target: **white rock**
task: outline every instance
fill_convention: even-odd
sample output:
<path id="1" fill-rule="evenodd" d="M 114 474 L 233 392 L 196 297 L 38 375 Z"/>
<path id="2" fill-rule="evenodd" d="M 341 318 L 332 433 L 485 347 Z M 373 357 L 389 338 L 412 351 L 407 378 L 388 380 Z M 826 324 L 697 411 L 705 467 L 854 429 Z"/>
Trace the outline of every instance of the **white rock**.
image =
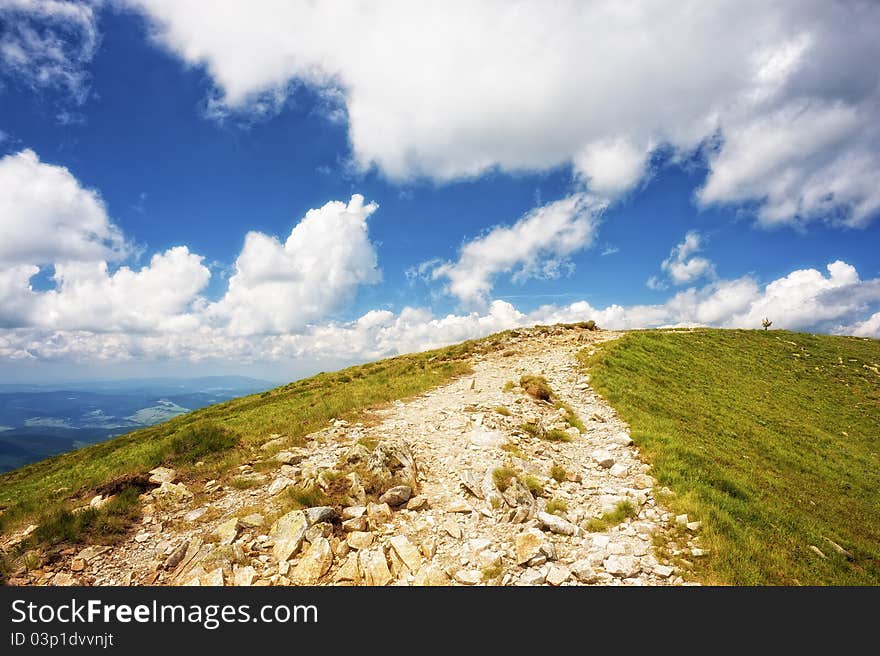
<path id="1" fill-rule="evenodd" d="M 482 573 L 477 570 L 460 570 L 454 574 L 454 580 L 464 585 L 475 585 L 481 583 L 483 579 Z"/>
<path id="2" fill-rule="evenodd" d="M 634 557 L 625 555 L 615 555 L 608 556 L 605 560 L 604 565 L 605 571 L 615 576 L 626 578 L 632 577 L 639 573 L 640 569 L 640 565 Z"/>
<path id="3" fill-rule="evenodd" d="M 494 430 L 487 430 L 481 427 L 473 429 L 469 434 L 468 439 L 471 444 L 478 447 L 487 448 L 499 448 L 507 443 L 507 437 L 503 432 Z"/>
<path id="4" fill-rule="evenodd" d="M 670 566 L 664 565 L 655 565 L 653 568 L 653 572 L 657 575 L 663 578 L 669 578 L 674 572 L 674 568 Z"/>
<path id="5" fill-rule="evenodd" d="M 517 564 L 522 565 L 528 562 L 533 558 L 541 553 L 541 548 L 545 540 L 544 534 L 538 528 L 529 528 L 516 536 L 515 541 L 515 551 Z"/>
<path id="6" fill-rule="evenodd" d="M 626 466 L 620 463 L 616 463 L 610 468 L 609 473 L 613 476 L 618 477 L 622 477 L 626 476 L 628 469 Z"/>
<path id="7" fill-rule="evenodd" d="M 613 443 L 625 446 L 629 446 L 633 444 L 633 441 L 628 432 L 623 431 L 616 434 L 612 439 Z"/>
<path id="8" fill-rule="evenodd" d="M 546 576 L 546 582 L 554 586 L 559 586 L 570 578 L 571 572 L 568 567 L 560 564 L 553 564 Z"/>
<path id="9" fill-rule="evenodd" d="M 577 535 L 582 532 L 580 528 L 564 519 L 556 515 L 543 512 L 539 512 L 537 518 L 545 529 L 557 534 L 570 536 Z"/>
<path id="10" fill-rule="evenodd" d="M 159 485 L 163 483 L 173 483 L 178 473 L 173 469 L 165 467 L 157 467 L 149 472 L 150 476 L 148 480 L 152 483 Z"/>
<path id="11" fill-rule="evenodd" d="M 593 451 L 592 456 L 593 460 L 601 467 L 606 468 L 610 468 L 615 462 L 614 458 L 606 451 L 600 449 Z"/>
<path id="12" fill-rule="evenodd" d="M 406 536 L 402 535 L 392 537 L 389 541 L 394 551 L 407 568 L 414 574 L 418 571 L 421 565 L 421 559 L 419 549 L 412 544 Z"/>
<path id="13" fill-rule="evenodd" d="M 584 583 L 591 583 L 595 581 L 597 577 L 596 572 L 591 562 L 586 559 L 582 559 L 574 562 L 570 567 L 571 571 L 578 580 Z"/>
<path id="14" fill-rule="evenodd" d="M 270 496 L 274 496 L 278 494 L 294 484 L 293 480 L 285 476 L 279 476 L 271 483 L 268 489 L 268 493 Z"/>

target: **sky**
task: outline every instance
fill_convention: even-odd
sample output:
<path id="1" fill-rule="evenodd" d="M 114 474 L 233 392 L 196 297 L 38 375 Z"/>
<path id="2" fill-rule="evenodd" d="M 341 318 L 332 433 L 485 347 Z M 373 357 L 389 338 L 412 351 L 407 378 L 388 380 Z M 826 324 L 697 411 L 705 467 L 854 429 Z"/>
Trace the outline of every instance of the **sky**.
<path id="1" fill-rule="evenodd" d="M 759 328 L 765 316 L 778 328 L 880 338 L 880 3 L 855 1 L 615 2 L 332 2 L 152 0 L 0 0 L 0 382 L 234 373 L 283 381 L 353 363 L 448 344 L 517 326 L 589 320 L 611 329 L 688 325 Z"/>

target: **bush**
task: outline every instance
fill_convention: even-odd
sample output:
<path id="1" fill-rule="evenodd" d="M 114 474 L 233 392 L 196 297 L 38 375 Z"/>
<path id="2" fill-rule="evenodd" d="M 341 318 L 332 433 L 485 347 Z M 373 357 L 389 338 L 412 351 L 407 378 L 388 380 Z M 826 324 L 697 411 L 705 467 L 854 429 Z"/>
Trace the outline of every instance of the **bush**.
<path id="1" fill-rule="evenodd" d="M 492 474 L 494 483 L 499 491 L 504 492 L 510 485 L 513 479 L 518 475 L 514 468 L 507 466 L 494 469 Z"/>
<path id="2" fill-rule="evenodd" d="M 542 439 L 554 442 L 569 442 L 573 440 L 572 436 L 567 432 L 560 429 L 552 429 L 543 433 Z"/>
<path id="3" fill-rule="evenodd" d="M 567 473 L 565 469 L 557 464 L 554 464 L 551 468 L 550 472 L 550 476 L 555 480 L 560 483 L 566 480 L 567 476 Z"/>
<path id="4" fill-rule="evenodd" d="M 527 394 L 538 400 L 549 401 L 553 398 L 553 392 L 546 380 L 543 376 L 525 375 L 520 378 L 520 385 Z"/>
<path id="5" fill-rule="evenodd" d="M 52 546 L 62 543 L 77 544 L 90 541 L 111 542 L 125 534 L 140 514 L 139 500 L 140 490 L 135 487 L 128 487 L 112 498 L 99 509 L 91 507 L 76 513 L 66 509 L 60 509 L 40 520 L 38 527 L 27 541 L 28 546 L 35 546 L 41 544 Z"/>
<path id="6" fill-rule="evenodd" d="M 547 513 L 552 514 L 561 515 L 568 511 L 568 505 L 566 501 L 559 499 L 553 498 L 547 502 L 545 509 Z"/>

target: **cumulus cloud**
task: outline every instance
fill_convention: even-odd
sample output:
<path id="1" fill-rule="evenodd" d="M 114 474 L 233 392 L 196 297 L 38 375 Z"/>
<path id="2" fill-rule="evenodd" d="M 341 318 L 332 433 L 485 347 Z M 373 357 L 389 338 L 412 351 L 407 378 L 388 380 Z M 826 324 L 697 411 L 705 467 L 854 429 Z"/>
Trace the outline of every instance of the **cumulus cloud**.
<path id="1" fill-rule="evenodd" d="M 379 206 L 374 203 L 365 204 L 363 196 L 355 194 L 347 203 L 337 201 L 329 202 L 319 209 L 311 209 L 294 228 L 284 243 L 273 237 L 257 232 L 248 233 L 225 296 L 205 311 L 209 317 L 226 325 L 233 334 L 244 334 L 293 331 L 323 317 L 348 303 L 361 285 L 377 283 L 381 278 L 375 249 L 368 236 L 367 219 Z"/>
<path id="2" fill-rule="evenodd" d="M 685 236 L 684 241 L 675 246 L 671 251 L 669 256 L 661 263 L 661 268 L 667 279 L 675 285 L 689 284 L 704 277 L 713 277 L 715 273 L 714 266 L 710 260 L 694 254 L 702 250 L 702 237 L 697 231 L 689 231 Z M 657 290 L 667 289 L 667 285 L 664 279 L 652 275 L 647 282 L 648 287 Z"/>
<path id="3" fill-rule="evenodd" d="M 880 312 L 876 312 L 869 317 L 861 321 L 859 321 L 849 326 L 840 326 L 836 328 L 835 332 L 839 334 L 850 335 L 880 339 Z"/>
<path id="4" fill-rule="evenodd" d="M 531 210 L 512 225 L 495 227 L 486 234 L 464 244 L 456 261 L 439 264 L 433 267 L 431 274 L 433 279 L 447 280 L 446 291 L 455 296 L 465 305 L 474 306 L 487 305 L 495 276 L 502 273 L 512 274 L 514 282 L 521 282 L 531 278 L 557 278 L 569 265 L 569 256 L 591 244 L 605 203 L 590 195 L 581 193 L 573 195 Z"/>
<path id="5" fill-rule="evenodd" d="M 58 88 L 66 91 L 75 103 L 83 103 L 88 94 L 88 77 L 86 67 L 95 54 L 99 40 L 96 17 L 93 6 L 99 3 L 61 0 L 4 0 L 0 5 L 0 74 L 35 88 Z"/>
<path id="6" fill-rule="evenodd" d="M 440 181 L 473 176 L 498 168 L 505 171 L 545 170 L 567 164 L 595 193 L 613 197 L 635 186 L 650 170 L 650 158 L 657 148 L 670 149 L 680 158 L 705 151 L 709 177 L 697 199 L 701 204 L 748 203 L 763 224 L 802 223 L 819 219 L 862 227 L 880 210 L 880 71 L 872 63 L 880 60 L 880 4 L 859 2 L 733 0 L 683 5 L 672 0 L 623 5 L 614 1 L 548 3 L 528 0 L 513 5 L 495 0 L 437 5 L 392 0 L 370 3 L 214 2 L 209 12 L 199 0 L 127 0 L 149 19 L 154 39 L 189 64 L 203 67 L 216 83 L 216 101 L 233 111 L 264 111 L 299 82 L 317 87 L 337 100 L 331 112 L 347 118 L 353 158 L 362 167 L 376 166 L 396 180 L 426 176 Z"/>
<path id="7" fill-rule="evenodd" d="M 45 163 L 30 149 L 0 158 L 0 265 L 21 264 L 37 265 L 59 261 L 117 260 L 126 254 L 125 244 L 121 231 L 109 219 L 105 206 L 98 192 L 83 187 L 67 168 Z"/>

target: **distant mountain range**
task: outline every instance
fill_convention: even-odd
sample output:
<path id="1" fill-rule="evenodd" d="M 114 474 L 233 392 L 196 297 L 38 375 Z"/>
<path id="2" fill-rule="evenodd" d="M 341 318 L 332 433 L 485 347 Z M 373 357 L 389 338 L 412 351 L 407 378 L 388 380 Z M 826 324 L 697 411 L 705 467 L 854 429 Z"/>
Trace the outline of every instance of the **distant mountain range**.
<path id="1" fill-rule="evenodd" d="M 212 376 L 197 378 L 155 378 L 89 381 L 37 384 L 0 384 L 0 472 L 9 470 L 146 426 L 162 422 L 186 412 L 234 398 L 263 391 L 278 386 L 275 382 L 239 376 Z"/>

